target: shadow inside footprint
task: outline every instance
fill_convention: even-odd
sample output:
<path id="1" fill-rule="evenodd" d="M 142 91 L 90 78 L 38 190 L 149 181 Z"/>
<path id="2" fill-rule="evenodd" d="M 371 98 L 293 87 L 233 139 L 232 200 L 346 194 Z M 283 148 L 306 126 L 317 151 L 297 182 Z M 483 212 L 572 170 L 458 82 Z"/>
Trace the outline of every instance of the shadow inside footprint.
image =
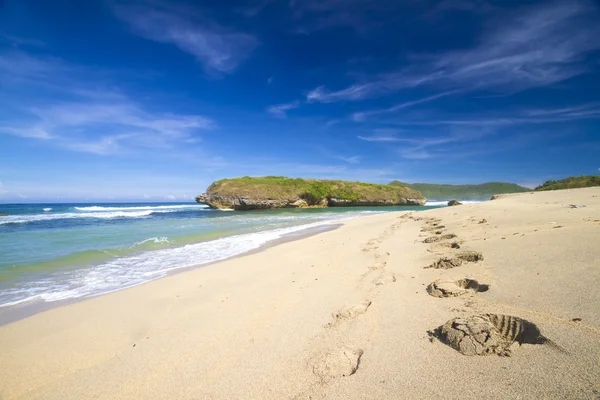
<path id="1" fill-rule="evenodd" d="M 472 279 L 464 278 L 454 281 L 450 281 L 436 280 L 427 286 L 426 290 L 431 296 L 440 298 L 461 296 L 468 293 L 481 292 L 485 292 L 489 290 L 489 286 L 485 284 L 481 284 L 477 281 Z"/>
<path id="2" fill-rule="evenodd" d="M 461 259 L 462 261 L 469 262 L 475 262 L 482 261 L 484 256 L 480 253 L 473 251 L 467 251 L 461 253 L 457 255 L 457 258 Z"/>
<path id="3" fill-rule="evenodd" d="M 423 243 L 433 243 L 445 240 L 456 238 L 456 235 L 454 234 L 445 234 L 445 235 L 429 237 L 423 240 Z"/>
<path id="4" fill-rule="evenodd" d="M 421 229 L 421 232 L 427 232 L 440 230 L 445 228 L 445 226 L 437 224 L 432 225 L 434 226 L 425 227 Z"/>
<path id="5" fill-rule="evenodd" d="M 502 356 L 511 356 L 511 346 L 515 343 L 521 344 L 547 345 L 566 354 L 566 351 L 549 339 L 542 335 L 538 327 L 533 323 L 518 317 L 499 314 L 482 314 L 466 317 L 459 317 L 451 319 L 443 325 L 433 330 L 427 332 L 431 341 L 437 339 L 465 355 L 487 355 L 494 354 Z"/>
<path id="6" fill-rule="evenodd" d="M 455 284 L 463 288 L 473 290 L 477 292 L 487 292 L 489 289 L 489 285 L 485 284 L 480 284 L 477 280 L 465 278 L 455 281 Z"/>
<path id="7" fill-rule="evenodd" d="M 461 248 L 460 244 L 456 242 L 451 242 L 453 243 L 449 243 L 445 246 L 453 249 L 459 249 Z"/>
<path id="8" fill-rule="evenodd" d="M 480 253 L 472 251 L 469 251 L 458 254 L 456 257 L 451 258 L 449 257 L 443 257 L 434 262 L 428 266 L 423 268 L 444 269 L 449 269 L 454 268 L 460 266 L 465 262 L 477 262 L 483 260 L 483 255 Z"/>

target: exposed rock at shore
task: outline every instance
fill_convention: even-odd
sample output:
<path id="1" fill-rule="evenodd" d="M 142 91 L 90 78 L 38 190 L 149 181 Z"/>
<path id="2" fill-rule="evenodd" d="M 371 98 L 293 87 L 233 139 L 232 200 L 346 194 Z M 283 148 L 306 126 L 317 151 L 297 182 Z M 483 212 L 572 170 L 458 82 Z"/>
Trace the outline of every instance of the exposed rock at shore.
<path id="1" fill-rule="evenodd" d="M 448 202 L 448 206 L 456 206 L 461 205 L 463 204 L 456 200 L 452 200 Z"/>
<path id="2" fill-rule="evenodd" d="M 354 201 L 352 200 L 346 200 L 342 199 L 330 198 L 327 202 L 327 206 L 332 207 L 337 207 L 368 206 L 387 206 L 410 205 L 421 206 L 425 204 L 419 199 L 413 199 L 409 198 L 397 200 L 381 200 L 377 201 L 367 200 L 363 200 L 359 199 Z"/>
<path id="3" fill-rule="evenodd" d="M 310 180 L 275 177 L 253 178 L 245 177 L 218 181 L 209 186 L 206 192 L 196 197 L 196 201 L 218 209 L 246 210 L 288 208 L 327 207 L 374 206 L 403 206 L 407 205 L 424 206 L 427 200 L 419 193 L 409 188 L 394 186 L 342 181 Z"/>
<path id="4" fill-rule="evenodd" d="M 212 194 L 207 192 L 207 193 L 200 195 L 195 198 L 198 203 L 206 204 L 213 208 L 224 209 L 244 210 L 259 209 L 292 208 L 305 208 L 310 206 L 305 200 L 298 198 L 282 198 L 274 199 L 252 198 L 245 196 L 223 196 L 216 194 Z M 326 202 L 323 206 L 327 206 Z"/>
<path id="5" fill-rule="evenodd" d="M 253 198 L 246 196 L 223 196 L 216 194 L 212 194 L 207 192 L 195 198 L 198 203 L 206 204 L 213 208 L 224 209 L 244 210 L 261 209 L 294 208 L 323 207 L 341 207 L 364 206 L 390 206 L 407 205 L 422 206 L 425 202 L 420 199 L 383 200 L 379 201 L 365 200 L 358 199 L 354 201 L 334 198 L 321 200 L 315 204 L 310 204 L 305 200 L 301 198 L 279 198 L 275 199 Z"/>

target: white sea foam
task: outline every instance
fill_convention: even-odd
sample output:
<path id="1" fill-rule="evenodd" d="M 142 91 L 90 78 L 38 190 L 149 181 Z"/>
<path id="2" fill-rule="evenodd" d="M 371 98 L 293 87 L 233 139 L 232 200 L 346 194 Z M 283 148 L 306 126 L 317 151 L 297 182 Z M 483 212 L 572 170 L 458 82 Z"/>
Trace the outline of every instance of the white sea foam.
<path id="1" fill-rule="evenodd" d="M 154 237 L 146 239 L 135 243 L 129 248 L 133 248 L 149 242 L 157 244 L 166 244 L 170 243 L 169 239 L 166 237 Z"/>
<path id="2" fill-rule="evenodd" d="M 425 205 L 428 206 L 443 206 L 447 205 L 448 201 L 430 201 L 428 199 Z"/>
<path id="3" fill-rule="evenodd" d="M 123 211 L 146 210 L 169 210 L 192 209 L 208 209 L 208 205 L 198 204 L 187 204 L 183 205 L 173 205 L 151 206 L 125 206 L 121 207 L 117 206 L 112 206 L 106 207 L 100 206 L 78 207 L 74 207 L 74 209 L 84 212 L 93 212 L 116 211 Z"/>
<path id="4" fill-rule="evenodd" d="M 26 223 L 40 221 L 63 219 L 86 218 L 106 219 L 121 218 L 137 218 L 146 217 L 154 213 L 174 212 L 174 210 L 145 210 L 147 211 L 124 212 L 120 211 L 110 212 L 69 213 L 44 214 L 24 215 L 18 215 L 0 216 L 0 225 L 14 223 Z"/>
<path id="5" fill-rule="evenodd" d="M 43 208 L 44 213 L 45 212 L 49 212 L 52 211 L 52 208 Z"/>
<path id="6" fill-rule="evenodd" d="M 118 290 L 139 284 L 165 276 L 170 271 L 187 267 L 201 265 L 232 257 L 256 249 L 270 241 L 278 239 L 285 235 L 343 220 L 377 212 L 358 212 L 333 215 L 329 215 L 328 219 L 301 225 L 227 237 L 211 241 L 187 245 L 180 247 L 149 251 L 127 257 L 117 258 L 105 263 L 80 269 L 61 271 L 26 282 L 21 285 L 0 292 L 0 308 L 30 301 L 41 301 L 50 302 L 60 300 L 93 296 Z M 167 238 L 150 238 L 151 241 L 159 241 Z"/>

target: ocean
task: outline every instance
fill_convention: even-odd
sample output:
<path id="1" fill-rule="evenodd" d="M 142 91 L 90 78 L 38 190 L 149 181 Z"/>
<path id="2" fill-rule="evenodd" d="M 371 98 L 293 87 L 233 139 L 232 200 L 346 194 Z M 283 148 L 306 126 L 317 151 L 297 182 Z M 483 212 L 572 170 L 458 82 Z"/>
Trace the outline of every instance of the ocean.
<path id="1" fill-rule="evenodd" d="M 309 229 L 318 229 L 334 222 L 375 213 L 406 210 L 423 210 L 433 207 L 364 207 L 356 208 L 292 209 L 245 212 L 215 210 L 196 203 L 146 203 L 90 204 L 16 204 L 0 205 L 0 224 L 0 309 L 13 306 L 46 303 L 90 297 L 122 289 L 163 277 L 172 271 L 211 263 L 254 250 L 271 241 Z"/>

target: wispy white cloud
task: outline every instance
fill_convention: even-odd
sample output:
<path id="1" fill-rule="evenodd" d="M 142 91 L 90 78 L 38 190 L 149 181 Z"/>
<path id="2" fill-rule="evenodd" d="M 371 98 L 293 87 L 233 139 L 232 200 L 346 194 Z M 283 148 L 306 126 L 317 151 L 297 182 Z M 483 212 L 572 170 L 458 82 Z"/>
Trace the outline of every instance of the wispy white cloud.
<path id="1" fill-rule="evenodd" d="M 535 109 L 525 110 L 524 114 L 528 116 L 539 117 L 555 116 L 560 117 L 572 117 L 576 118 L 581 117 L 589 117 L 597 115 L 600 116 L 600 103 L 590 103 L 586 104 L 565 107 L 561 108 L 543 109 Z"/>
<path id="2" fill-rule="evenodd" d="M 165 115 L 150 114 L 144 111 L 127 98 L 123 98 L 119 103 L 110 104 L 91 102 L 85 104 L 68 102 L 53 104 L 43 107 L 31 109 L 31 113 L 37 117 L 33 125 L 14 128 L 6 132 L 25 137 L 40 139 L 51 139 L 56 145 L 73 150 L 103 155 L 131 151 L 142 148 L 169 148 L 178 143 L 195 139 L 193 135 L 199 130 L 213 129 L 214 124 L 210 119 L 200 116 L 176 115 L 171 114 Z"/>
<path id="3" fill-rule="evenodd" d="M 241 6 L 234 8 L 234 11 L 239 14 L 241 14 L 249 18 L 257 16 L 259 14 L 267 7 L 271 4 L 276 2 L 279 0 L 256 0 L 252 1 L 245 2 L 251 4 L 242 4 Z"/>
<path id="4" fill-rule="evenodd" d="M 326 146 L 318 145 L 313 148 L 318 152 L 323 155 L 326 159 L 340 160 L 348 164 L 358 164 L 362 161 L 363 156 L 357 154 L 353 155 L 347 155 L 337 151 L 331 146 Z"/>
<path id="5" fill-rule="evenodd" d="M 362 157 L 357 155 L 354 156 L 348 156 L 350 157 L 344 156 L 337 156 L 336 158 L 346 162 L 350 164 L 359 164 Z"/>
<path id="6" fill-rule="evenodd" d="M 357 136 L 358 139 L 371 142 L 397 142 L 402 140 L 394 136 Z"/>
<path id="7" fill-rule="evenodd" d="M 575 0 L 567 2 L 543 2 L 506 13 L 494 13 L 494 19 L 485 28 L 485 33 L 479 38 L 479 44 L 469 49 L 446 52 L 438 55 L 414 57 L 412 65 L 389 74 L 381 75 L 372 80 L 354 84 L 341 90 L 328 90 L 321 85 L 308 93 L 306 100 L 325 103 L 339 101 L 359 100 L 380 96 L 407 88 L 429 86 L 451 90 L 468 90 L 519 91 L 553 84 L 587 72 L 589 67 L 586 61 L 587 53 L 600 49 L 600 41 L 594 39 L 600 36 L 600 26 L 597 22 L 598 8 L 590 2 L 582 0 Z"/>
<path id="8" fill-rule="evenodd" d="M 364 84 L 360 85 L 353 85 L 345 89 L 333 92 L 327 90 L 324 86 L 320 86 L 310 91 L 306 96 L 307 102 L 313 102 L 330 103 L 338 101 L 359 100 L 366 97 L 371 93 L 376 92 L 378 84 Z"/>
<path id="9" fill-rule="evenodd" d="M 465 12 L 486 13 L 494 10 L 494 8 L 487 0 L 443 0 L 436 3 L 432 8 L 427 15 L 430 17 L 436 17 L 451 11 L 455 12 L 458 11 Z"/>
<path id="10" fill-rule="evenodd" d="M 385 135 L 357 136 L 357 139 L 369 142 L 385 144 L 396 152 L 403 158 L 409 160 L 422 160 L 442 157 L 455 156 L 456 154 L 449 151 L 449 146 L 461 145 L 463 148 L 466 143 L 470 144 L 490 135 L 496 133 L 496 129 L 492 127 L 477 129 L 465 128 L 463 127 L 459 129 L 452 129 L 441 132 L 435 136 L 426 135 L 422 132 L 413 132 L 410 134 L 396 135 L 398 134 Z M 462 149 L 461 154 L 466 150 Z"/>
<path id="11" fill-rule="evenodd" d="M 241 62 L 247 58 L 258 44 L 257 39 L 251 35 L 223 27 L 213 21 L 207 20 L 203 15 L 199 15 L 192 10 L 187 10 L 178 9 L 166 3 L 161 4 L 153 3 L 132 5 L 116 5 L 114 9 L 117 16 L 131 26 L 133 33 L 145 38 L 159 42 L 173 44 L 185 52 L 191 54 L 202 63 L 208 72 L 232 73 Z"/>
<path id="12" fill-rule="evenodd" d="M 279 118 L 283 118 L 287 117 L 287 111 L 298 108 L 300 105 L 299 101 L 295 101 L 291 103 L 289 103 L 281 104 L 268 107 L 267 111 L 273 115 Z"/>
<path id="13" fill-rule="evenodd" d="M 508 109 L 501 112 L 482 112 L 475 116 L 470 114 L 458 115 L 446 115 L 442 112 L 438 112 L 434 115 L 425 117 L 415 117 L 408 115 L 401 118 L 391 118 L 379 121 L 388 124 L 404 127 L 426 126 L 462 126 L 466 127 L 471 126 L 500 127 L 521 125 L 544 124 L 566 122 L 570 122 L 580 120 L 587 120 L 600 119 L 600 105 L 596 103 L 588 103 L 590 104 L 566 106 L 558 108 L 545 108 L 520 110 Z"/>
<path id="14" fill-rule="evenodd" d="M 398 2 L 363 0 L 292 0 L 288 2 L 292 17 L 292 32 L 299 34 L 310 34 L 317 31 L 337 27 L 351 28 L 356 32 L 362 34 L 381 25 L 381 18 L 385 15 L 400 14 L 406 7 L 410 7 L 410 2 Z"/>
<path id="15" fill-rule="evenodd" d="M 112 135 L 110 136 L 105 136 L 95 140 L 93 139 L 87 139 L 61 138 L 60 141 L 62 142 L 63 146 L 72 150 L 99 155 L 104 155 L 115 154 L 123 151 L 122 141 L 131 137 L 131 135 Z"/>
<path id="16" fill-rule="evenodd" d="M 13 35 L 5 34 L 0 34 L 0 41 L 3 41 L 14 47 L 45 47 L 45 43 L 41 40 L 25 38 Z"/>
<path id="17" fill-rule="evenodd" d="M 27 127 L 16 128 L 12 126 L 0 126 L 0 133 L 3 133 L 26 138 L 45 139 L 51 139 L 54 137 L 41 126 L 32 125 Z"/>
<path id="18" fill-rule="evenodd" d="M 46 57 L 42 58 L 33 56 L 21 51 L 11 51 L 0 53 L 0 69 L 5 77 L 8 76 L 19 83 L 32 81 L 37 82 L 49 78 L 49 75 L 63 74 L 69 76 L 75 72 L 72 67 L 63 61 L 55 57 Z"/>
<path id="19" fill-rule="evenodd" d="M 122 97 L 119 102 L 105 103 L 94 101 L 86 104 L 76 103 L 55 103 L 43 108 L 31 108 L 32 113 L 36 115 L 44 122 L 50 126 L 84 126 L 92 124 L 123 125 L 134 129 L 143 129 L 158 132 L 167 136 L 176 137 L 187 137 L 187 132 L 191 129 L 210 129 L 214 127 L 214 122 L 206 117 L 168 114 L 162 115 L 146 113 L 128 98 Z"/>
<path id="20" fill-rule="evenodd" d="M 45 141 L 53 145 L 71 150 L 99 154 L 111 154 L 151 148 L 168 148 L 185 143 L 199 141 L 198 132 L 214 128 L 215 124 L 211 119 L 200 115 L 183 115 L 164 112 L 148 112 L 135 100 L 111 86 L 96 82 L 94 70 L 71 64 L 61 59 L 34 57 L 22 52 L 0 53 L 0 74 L 4 75 L 7 88 L 12 92 L 10 103 L 0 100 L 0 114 L 2 118 L 0 133 Z M 37 96 L 23 95 L 30 92 Z M 47 81 L 58 83 L 48 85 Z"/>
<path id="21" fill-rule="evenodd" d="M 390 136 L 386 137 L 378 136 L 370 136 L 368 137 L 358 136 L 358 139 L 373 142 L 403 142 L 410 143 L 425 147 L 443 144 L 460 140 L 463 139 L 459 136 L 454 136 L 434 138 L 414 138 L 398 137 Z"/>
<path id="22" fill-rule="evenodd" d="M 382 74 L 376 80 L 354 84 L 344 89 L 333 91 L 328 90 L 324 86 L 320 86 L 308 92 L 305 99 L 309 102 L 331 103 L 341 101 L 356 101 L 386 95 L 397 91 L 403 89 L 416 87 L 438 79 L 441 73 L 433 73 L 430 75 L 421 75 L 414 72 L 404 71 L 403 72 L 388 74 Z"/>
<path id="23" fill-rule="evenodd" d="M 392 113 L 417 105 L 433 101 L 443 97 L 449 96 L 460 92 L 457 90 L 450 91 L 444 92 L 431 96 L 398 104 L 388 108 L 383 109 L 366 111 L 354 113 L 353 116 L 354 121 L 364 121 L 368 117 L 381 114 Z"/>

